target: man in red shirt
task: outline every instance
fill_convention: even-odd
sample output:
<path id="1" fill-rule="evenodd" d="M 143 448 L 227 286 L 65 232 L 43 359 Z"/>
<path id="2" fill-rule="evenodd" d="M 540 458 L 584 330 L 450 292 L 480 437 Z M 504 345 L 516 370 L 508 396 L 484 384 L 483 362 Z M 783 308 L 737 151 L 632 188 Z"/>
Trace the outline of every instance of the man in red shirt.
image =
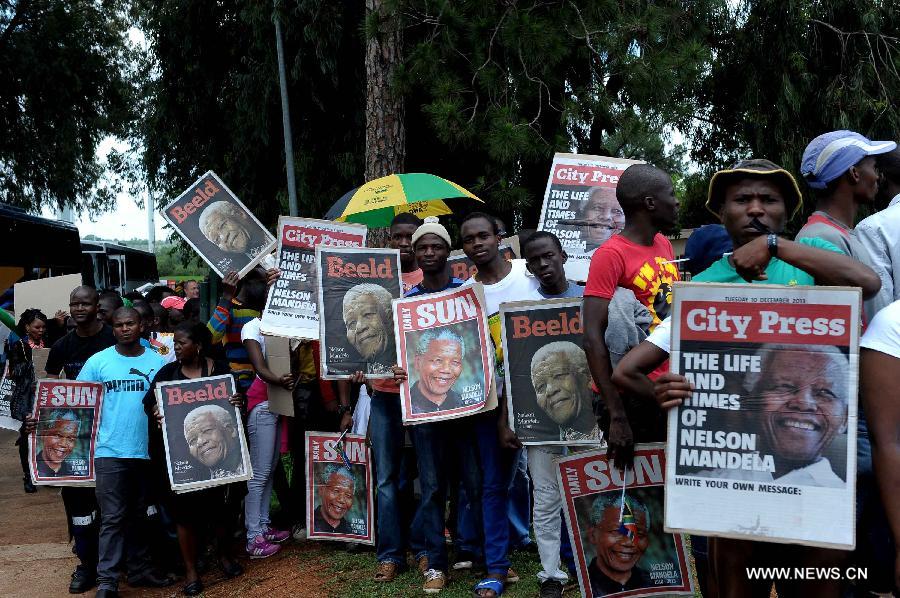
<path id="1" fill-rule="evenodd" d="M 625 215 L 625 228 L 597 249 L 592 258 L 584 295 L 582 322 L 591 323 L 584 327 L 583 343 L 595 387 L 600 396 L 597 410 L 599 423 L 608 444 L 608 453 L 617 467 L 626 468 L 632 465 L 634 442 L 662 441 L 665 437 L 664 419 L 658 407 L 641 402 L 624 401 L 610 379 L 612 371 L 605 335 L 608 323 L 608 307 L 617 287 L 627 288 L 648 308 L 653 318 L 651 329 L 669 314 L 672 283 L 679 279 L 671 244 L 663 234 L 671 231 L 676 224 L 678 205 L 671 179 L 664 171 L 648 164 L 635 164 L 626 169 L 620 178 L 616 190 L 616 197 Z M 655 413 L 644 413 L 651 408 Z"/>

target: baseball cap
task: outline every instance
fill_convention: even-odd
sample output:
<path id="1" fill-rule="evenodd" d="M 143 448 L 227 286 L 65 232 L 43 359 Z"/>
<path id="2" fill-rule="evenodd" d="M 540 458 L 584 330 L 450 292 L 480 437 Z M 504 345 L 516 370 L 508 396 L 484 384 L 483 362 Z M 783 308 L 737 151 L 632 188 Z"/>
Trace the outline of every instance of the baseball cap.
<path id="1" fill-rule="evenodd" d="M 163 299 L 160 304 L 164 309 L 175 309 L 182 310 L 186 302 L 186 299 L 181 297 L 176 296 L 172 295 L 174 296 L 169 296 Z"/>
<path id="2" fill-rule="evenodd" d="M 411 242 L 414 248 L 417 241 L 425 234 L 435 234 L 447 243 L 448 248 L 452 246 L 450 235 L 446 228 L 440 223 L 438 218 L 434 216 L 429 216 L 424 219 L 424 223 L 416 229 L 412 236 Z"/>
<path id="3" fill-rule="evenodd" d="M 845 130 L 837 130 L 820 135 L 811 141 L 804 151 L 800 171 L 809 186 L 815 189 L 824 189 L 828 183 L 836 179 L 865 157 L 890 152 L 898 146 L 892 141 L 872 141 L 856 132 Z"/>
<path id="4" fill-rule="evenodd" d="M 785 207 L 790 219 L 801 209 L 803 204 L 802 195 L 795 179 L 789 172 L 771 161 L 764 159 L 748 159 L 738 161 L 728 168 L 716 172 L 710 181 L 706 206 L 709 211 L 718 216 L 719 210 L 724 200 L 724 191 L 727 186 L 738 180 L 749 178 L 770 179 L 780 186 L 785 195 Z"/>

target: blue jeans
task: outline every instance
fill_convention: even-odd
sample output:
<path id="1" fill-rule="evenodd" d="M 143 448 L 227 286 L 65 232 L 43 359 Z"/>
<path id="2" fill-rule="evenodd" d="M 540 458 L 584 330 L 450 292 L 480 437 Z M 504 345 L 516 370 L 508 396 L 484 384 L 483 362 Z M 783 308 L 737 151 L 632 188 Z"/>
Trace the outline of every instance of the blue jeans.
<path id="1" fill-rule="evenodd" d="M 857 495 L 856 514 L 857 536 L 856 548 L 852 555 L 853 565 L 868 568 L 868 579 L 858 584 L 859 587 L 886 594 L 892 589 L 893 581 L 894 546 L 873 467 L 871 443 L 864 413 L 860 410 L 857 429 Z"/>
<path id="2" fill-rule="evenodd" d="M 530 477 L 528 471 L 527 453 L 525 449 L 520 449 L 515 452 L 510 483 L 508 487 L 508 495 L 509 543 L 512 548 L 523 548 L 532 543 L 530 535 L 531 519 L 531 500 Z"/>
<path id="3" fill-rule="evenodd" d="M 497 415 L 493 413 L 466 418 L 474 425 L 482 474 L 481 502 L 484 537 L 484 556 L 488 574 L 506 574 L 510 568 L 509 551 L 509 523 L 507 507 L 509 492 L 511 469 L 511 456 L 499 446 L 497 431 Z"/>
<path id="4" fill-rule="evenodd" d="M 254 407 L 248 416 L 247 429 L 250 459 L 254 476 L 247 483 L 248 494 L 245 498 L 245 521 L 248 543 L 266 531 L 270 522 L 269 515 L 269 505 L 272 491 L 273 475 L 279 457 L 280 437 L 279 415 L 269 411 L 267 400 Z"/>
<path id="5" fill-rule="evenodd" d="M 376 554 L 378 562 L 386 561 L 401 565 L 405 564 L 405 548 L 409 541 L 414 552 L 422 551 L 422 540 L 417 541 L 415 530 L 409 531 L 408 517 L 404 515 L 405 493 L 412 490 L 412 481 L 407 479 L 406 470 L 409 465 L 404 455 L 405 429 L 402 422 L 399 393 L 389 393 L 375 390 L 372 396 L 369 421 L 369 432 L 375 469 L 377 517 Z"/>
<path id="6" fill-rule="evenodd" d="M 445 523 L 444 518 L 450 468 L 460 467 L 460 477 L 470 501 L 475 507 L 475 512 L 480 512 L 481 485 L 473 435 L 471 431 L 470 417 L 458 420 L 418 424 L 410 427 L 417 458 L 421 491 L 421 500 L 413 527 L 420 528 L 424 536 L 424 551 L 428 558 L 430 568 L 446 572 L 448 565 L 448 553 L 444 535 Z M 479 520 L 476 528 L 482 527 Z"/>

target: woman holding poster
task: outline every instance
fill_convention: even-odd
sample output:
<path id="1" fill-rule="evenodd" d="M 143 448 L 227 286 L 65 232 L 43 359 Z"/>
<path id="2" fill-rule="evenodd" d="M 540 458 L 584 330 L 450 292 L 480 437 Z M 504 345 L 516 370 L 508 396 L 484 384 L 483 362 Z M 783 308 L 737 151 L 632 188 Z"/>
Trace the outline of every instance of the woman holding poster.
<path id="1" fill-rule="evenodd" d="M 169 492 L 165 499 L 167 511 L 176 523 L 180 551 L 185 565 L 185 585 L 182 591 L 189 596 L 199 595 L 204 587 L 197 568 L 198 556 L 197 529 L 212 523 L 216 532 L 220 567 L 227 577 L 236 577 L 244 571 L 233 557 L 229 548 L 232 544 L 225 526 L 228 517 L 224 511 L 226 487 L 223 485 L 180 494 Z M 204 324 L 183 323 L 176 327 L 174 334 L 174 350 L 177 361 L 167 364 L 161 368 L 144 399 L 145 412 L 161 421 L 156 395 L 157 385 L 162 382 L 186 380 L 221 375 L 232 375 L 227 363 L 213 360 L 205 355 L 211 344 L 211 334 Z M 169 484 L 166 461 L 166 453 L 161 432 L 156 429 L 150 437 L 150 452 L 155 468 L 155 474 L 160 486 L 164 487 Z M 234 394 L 229 401 L 234 405 L 242 405 L 244 398 L 241 394 Z"/>

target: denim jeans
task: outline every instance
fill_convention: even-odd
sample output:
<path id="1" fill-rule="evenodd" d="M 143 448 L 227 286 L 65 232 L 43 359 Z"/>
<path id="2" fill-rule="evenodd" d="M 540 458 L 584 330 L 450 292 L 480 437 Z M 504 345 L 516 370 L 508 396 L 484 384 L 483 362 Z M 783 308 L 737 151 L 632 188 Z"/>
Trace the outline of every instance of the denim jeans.
<path id="1" fill-rule="evenodd" d="M 253 476 L 247 483 L 248 494 L 245 498 L 245 521 L 248 543 L 253 541 L 258 535 L 264 533 L 270 522 L 269 515 L 269 506 L 273 482 L 273 475 L 279 455 L 280 443 L 280 434 L 279 415 L 268 410 L 268 400 L 254 407 L 248 416 L 247 427 L 249 450 Z"/>
<path id="2" fill-rule="evenodd" d="M 405 429 L 402 422 L 399 394 L 376 391 L 372 395 L 368 428 L 375 470 L 377 517 L 376 554 L 379 562 L 386 561 L 401 565 L 405 564 L 405 550 L 409 537 L 408 517 L 404 515 L 404 506 L 407 501 L 404 493 L 412 490 L 411 483 L 406 483 L 404 449 Z M 414 552 L 422 546 L 413 546 Z"/>
<path id="3" fill-rule="evenodd" d="M 497 415 L 492 413 L 465 418 L 474 426 L 477 442 L 478 454 L 482 472 L 481 502 L 484 537 L 484 556 L 488 574 L 506 574 L 510 566 L 509 553 L 509 524 L 507 506 L 511 472 L 512 454 L 500 447 L 497 432 Z M 467 488 L 467 497 L 472 501 Z"/>
<path id="4" fill-rule="evenodd" d="M 459 467 L 461 480 L 476 513 L 480 513 L 481 485 L 477 460 L 475 454 L 475 439 L 471 430 L 470 418 L 419 424 L 410 427 L 417 458 L 421 491 L 421 500 L 414 524 L 422 530 L 424 537 L 424 550 L 429 560 L 429 568 L 446 571 L 448 567 L 448 554 L 444 533 L 445 524 L 444 517 L 450 468 Z M 504 510 L 503 521 L 505 530 L 506 519 Z M 481 522 L 477 521 L 476 527 L 481 528 Z"/>
<path id="5" fill-rule="evenodd" d="M 857 535 L 856 548 L 852 554 L 853 565 L 868 569 L 868 579 L 855 582 L 859 590 L 867 589 L 881 593 L 889 593 L 893 585 L 893 567 L 895 550 L 873 467 L 871 443 L 864 413 L 860 410 L 857 425 L 857 460 L 856 531 Z"/>
<path id="6" fill-rule="evenodd" d="M 531 521 L 531 481 L 529 477 L 527 453 L 525 449 L 518 449 L 515 454 L 512 464 L 511 478 L 508 490 L 509 545 L 513 549 L 523 548 L 532 543 L 530 535 Z"/>
<path id="7" fill-rule="evenodd" d="M 148 474 L 148 459 L 96 458 L 96 494 L 101 514 L 101 523 L 99 537 L 99 558 L 97 568 L 97 579 L 98 589 L 117 590 L 120 564 L 125 554 L 126 536 L 129 545 L 128 566 L 137 575 L 149 566 L 150 561 L 145 539 L 141 533 L 147 510 L 144 498 L 144 481 Z"/>

